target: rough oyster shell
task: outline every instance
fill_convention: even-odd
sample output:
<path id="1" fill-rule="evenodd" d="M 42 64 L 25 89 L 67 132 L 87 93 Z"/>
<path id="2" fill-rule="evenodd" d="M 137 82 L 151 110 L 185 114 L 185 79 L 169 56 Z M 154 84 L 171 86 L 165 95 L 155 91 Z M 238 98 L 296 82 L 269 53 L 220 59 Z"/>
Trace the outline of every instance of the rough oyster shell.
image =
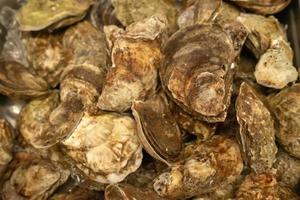
<path id="1" fill-rule="evenodd" d="M 241 172 L 243 167 L 243 163 L 238 145 L 234 140 L 218 135 L 219 136 L 214 136 L 209 140 L 202 143 L 191 144 L 186 147 L 184 154 L 184 160 L 182 163 L 172 167 L 170 172 L 163 173 L 156 179 L 153 186 L 155 191 L 161 196 L 169 198 L 175 198 L 180 199 L 208 193 L 220 187 L 230 183 L 237 179 Z"/>
<path id="2" fill-rule="evenodd" d="M 132 108 L 133 116 L 137 122 L 138 134 L 139 138 L 145 149 L 151 156 L 169 165 L 173 162 L 177 160 L 182 148 L 182 143 L 183 143 L 180 130 L 175 120 L 172 116 L 166 97 L 162 94 L 159 94 L 143 102 L 141 101 L 137 101 L 133 103 Z"/>
<path id="3" fill-rule="evenodd" d="M 135 122 L 132 118 L 112 113 L 107 114 L 103 114 L 96 116 L 92 116 L 85 114 L 78 125 L 67 139 L 62 142 L 64 151 L 74 162 L 77 167 L 84 172 L 86 176 L 92 180 L 102 183 L 114 183 L 122 181 L 127 175 L 135 171 L 140 166 L 142 159 L 142 148 L 138 140 L 136 126 Z"/>
<path id="4" fill-rule="evenodd" d="M 259 94 L 249 83 L 243 82 L 240 87 L 239 94 L 236 101 L 236 115 L 240 128 L 238 140 L 239 140 L 244 157 L 245 162 L 257 173 L 260 173 L 266 171 L 271 168 L 274 162 L 276 157 L 277 149 L 275 142 L 275 133 L 274 120 L 270 112 L 265 105 L 262 100 Z"/>
<path id="5" fill-rule="evenodd" d="M 87 10 L 93 2 L 92 0 L 87 0 L 83 1 L 79 0 L 51 0 L 53 1 L 45 0 L 28 0 L 26 4 L 21 7 L 16 16 L 19 24 L 22 31 L 36 31 L 41 30 L 50 26 L 50 29 L 55 29 L 72 24 L 83 19 Z"/>
<path id="6" fill-rule="evenodd" d="M 110 185 L 106 187 L 105 192 L 105 199 L 108 200 L 120 200 L 135 199 L 154 200 L 161 200 L 165 199 L 157 195 L 154 191 L 147 189 L 143 188 L 139 188 L 126 184 L 113 184 L 115 185 Z"/>
<path id="7" fill-rule="evenodd" d="M 122 34 L 114 41 L 111 54 L 113 66 L 110 68 L 106 77 L 103 89 L 98 101 L 98 107 L 103 110 L 115 111 L 120 112 L 128 110 L 131 106 L 133 101 L 138 100 L 145 100 L 150 95 L 154 94 L 157 84 L 157 69 L 162 58 L 162 54 L 158 42 L 166 26 L 166 19 L 162 16 L 156 15 L 142 21 L 127 27 L 126 31 Z"/>
<path id="8" fill-rule="evenodd" d="M 171 98 L 181 107 L 188 112 L 202 120 L 210 122 L 215 122 L 224 121 L 226 117 L 227 111 L 230 101 L 231 94 L 233 62 L 235 54 L 232 40 L 230 36 L 219 26 L 215 24 L 206 24 L 202 25 L 194 25 L 181 29 L 171 36 L 164 47 L 165 60 L 160 71 L 160 76 L 164 89 Z"/>
<path id="9" fill-rule="evenodd" d="M 271 199 L 277 200 L 282 199 L 297 200 L 300 198 L 295 194 L 288 188 L 279 184 L 273 174 L 270 173 L 254 174 L 255 173 L 248 175 L 242 183 L 237 193 L 236 199 L 239 200 L 243 200 L 254 199 L 258 200 Z"/>
<path id="10" fill-rule="evenodd" d="M 277 13 L 281 11 L 288 6 L 291 1 L 292 0 L 231 0 L 229 1 L 233 2 L 241 7 L 259 14 L 263 14 L 267 15 L 268 14 L 273 14 Z"/>
<path id="11" fill-rule="evenodd" d="M 13 129 L 9 123 L 5 120 L 4 119 L 0 119 L 0 181 L 1 181 L 3 173 L 4 173 L 9 163 L 12 159 L 13 157 L 12 153 L 15 136 L 15 133 Z"/>
<path id="12" fill-rule="evenodd" d="M 29 98 L 36 97 L 44 95 L 48 93 L 49 86 L 47 82 L 42 78 L 33 73 L 22 65 L 16 62 L 10 61 L 0 61 L 0 93 L 11 97 L 18 98 Z"/>
<path id="13" fill-rule="evenodd" d="M 284 89 L 278 93 L 268 97 L 268 101 L 271 107 L 271 109 L 274 113 L 278 121 L 278 129 L 276 132 L 276 137 L 278 141 L 287 152 L 296 157 L 300 160 L 300 84 L 298 83 Z"/>
<path id="14" fill-rule="evenodd" d="M 56 144 L 69 135 L 73 128 L 75 127 L 82 117 L 81 110 L 82 105 L 74 101 L 69 104 L 60 104 L 59 96 L 58 92 L 51 92 L 48 96 L 38 99 L 33 100 L 23 107 L 19 116 L 19 122 L 18 124 L 21 134 L 25 140 L 27 142 L 31 145 L 36 148 L 47 148 L 52 146 Z"/>

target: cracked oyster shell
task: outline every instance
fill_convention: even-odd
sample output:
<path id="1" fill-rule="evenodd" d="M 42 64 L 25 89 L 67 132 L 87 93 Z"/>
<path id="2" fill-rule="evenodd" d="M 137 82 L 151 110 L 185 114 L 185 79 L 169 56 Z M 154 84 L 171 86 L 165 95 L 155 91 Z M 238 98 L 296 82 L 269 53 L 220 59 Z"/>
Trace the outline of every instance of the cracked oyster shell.
<path id="1" fill-rule="evenodd" d="M 152 190 L 147 189 L 143 188 L 138 188 L 131 185 L 125 184 L 113 184 L 115 185 L 110 185 L 106 187 L 105 192 L 105 199 L 108 200 L 120 200 L 135 199 L 154 200 L 162 200 L 165 199 L 159 196 Z"/>
<path id="2" fill-rule="evenodd" d="M 46 200 L 54 191 L 57 188 L 64 183 L 69 178 L 70 172 L 62 167 L 59 163 L 45 159 L 32 158 L 27 156 L 26 160 L 20 160 L 12 170 L 12 172 L 8 180 L 4 182 L 2 189 L 2 200 L 12 200 L 21 199 L 19 200 L 33 199 Z"/>
<path id="3" fill-rule="evenodd" d="M 231 95 L 233 70 L 234 50 L 232 41 L 229 35 L 219 26 L 215 24 L 205 24 L 203 25 L 194 25 L 181 29 L 171 36 L 164 47 L 165 60 L 160 71 L 160 76 L 164 89 L 171 98 L 183 109 L 199 119 L 211 122 L 217 122 L 224 121 L 226 117 Z"/>
<path id="4" fill-rule="evenodd" d="M 28 0 L 21 8 L 18 12 L 16 17 L 22 31 L 36 31 L 48 28 L 53 30 L 65 26 L 67 26 L 83 19 L 88 9 L 93 2 L 93 0 L 50 0 L 52 1 L 46 0 Z"/>
<path id="5" fill-rule="evenodd" d="M 103 110 L 122 112 L 128 110 L 131 106 L 133 101 L 140 100 L 145 100 L 146 98 L 154 93 L 157 85 L 157 72 L 162 56 L 160 49 L 159 40 L 163 35 L 166 25 L 166 19 L 160 15 L 156 15 L 142 21 L 127 27 L 126 31 L 117 38 L 114 41 L 111 54 L 113 64 L 109 70 L 104 83 L 103 89 L 98 101 L 98 107 Z"/>
<path id="6" fill-rule="evenodd" d="M 177 14 L 177 9 L 175 5 L 175 2 L 171 2 L 166 0 L 111 0 L 112 3 L 115 9 L 116 16 L 121 23 L 125 26 L 127 26 L 135 22 L 143 21 L 145 19 L 157 14 L 164 15 L 167 17 L 170 26 L 175 26 Z"/>
<path id="7" fill-rule="evenodd" d="M 48 93 L 49 86 L 47 82 L 42 78 L 33 73 L 28 69 L 22 65 L 16 62 L 12 61 L 0 61 L 0 93 L 11 97 L 18 98 L 31 98 L 40 96 L 44 95 Z"/>
<path id="8" fill-rule="evenodd" d="M 229 0 L 234 3 L 241 7 L 259 14 L 263 14 L 265 15 L 269 14 L 273 14 L 277 13 L 281 11 L 288 6 L 291 1 L 292 0 Z"/>
<path id="9" fill-rule="evenodd" d="M 278 93 L 268 97 L 268 101 L 271 107 L 271 109 L 274 113 L 278 121 L 278 125 L 276 133 L 276 137 L 278 141 L 287 152 L 296 157 L 300 160 L 300 84 L 298 83 L 284 89 Z"/>
<path id="10" fill-rule="evenodd" d="M 238 96 L 236 102 L 236 114 L 240 129 L 238 138 L 240 143 L 244 158 L 245 162 L 249 165 L 254 172 L 259 173 L 266 171 L 271 168 L 274 162 L 276 157 L 277 149 L 275 142 L 275 132 L 274 121 L 270 112 L 265 105 L 260 95 L 249 83 L 243 82 L 240 87 Z"/>
<path id="11" fill-rule="evenodd" d="M 97 116 L 92 116 L 85 114 L 78 125 L 70 136 L 62 142 L 64 151 L 74 162 L 77 167 L 84 172 L 87 177 L 94 181 L 102 183 L 116 183 L 121 181 L 129 174 L 137 170 L 141 163 L 142 159 L 142 148 L 138 140 L 136 126 L 136 122 L 130 117 L 112 113 L 107 114 L 101 114 Z"/>
<path id="12" fill-rule="evenodd" d="M 58 92 L 51 92 L 48 96 L 38 99 L 33 100 L 23 107 L 19 115 L 18 125 L 21 134 L 27 143 L 31 145 L 36 148 L 48 148 L 56 144 L 69 135 L 72 130 L 77 124 L 80 120 L 82 116 L 81 109 L 82 105 L 78 102 L 74 101 L 69 104 L 60 103 L 59 96 Z"/>
<path id="13" fill-rule="evenodd" d="M 155 179 L 153 187 L 156 192 L 161 196 L 169 198 L 186 198 L 211 192 L 217 188 L 224 186 L 236 180 L 242 171 L 243 163 L 238 145 L 234 140 L 218 135 L 212 137 L 210 140 L 188 145 L 184 152 L 184 160 L 180 164 L 173 166 L 169 172 L 165 172 Z"/>
<path id="14" fill-rule="evenodd" d="M 95 191 L 82 188 L 78 187 L 76 187 L 64 192 L 54 194 L 49 200 L 92 200 L 101 199 L 101 194 Z"/>
<path id="15" fill-rule="evenodd" d="M 273 174 L 269 173 L 255 174 L 254 173 L 247 176 L 240 186 L 239 190 L 237 192 L 236 200 L 247 200 L 251 199 L 260 200 L 271 199 L 278 200 L 282 199 L 297 200 L 300 198 L 288 188 L 279 184 Z"/>
<path id="16" fill-rule="evenodd" d="M 158 94 L 152 98 L 145 101 L 137 101 L 133 103 L 132 108 L 133 115 L 137 123 L 138 136 L 146 151 L 153 157 L 169 165 L 177 160 L 182 148 L 182 143 L 183 143 L 180 130 L 175 120 L 172 116 L 166 97 L 162 94 Z"/>
<path id="17" fill-rule="evenodd" d="M 291 156 L 286 152 L 282 150 L 279 150 L 276 157 L 276 161 L 273 166 L 275 170 L 276 174 L 276 179 L 290 187 L 290 188 L 295 189 L 300 182 L 300 160 L 292 156 Z"/>
<path id="18" fill-rule="evenodd" d="M 25 44 L 27 57 L 31 67 L 33 68 L 37 75 L 43 78 L 53 87 L 54 87 L 59 83 L 61 74 L 63 70 L 67 65 L 72 56 L 70 50 L 62 46 L 62 36 L 59 34 L 51 34 L 45 33 L 43 34 L 32 34 L 26 37 L 26 36 L 22 37 Z"/>
<path id="19" fill-rule="evenodd" d="M 2 119 L 0 119 L 0 182 L 1 180 L 3 175 L 8 165 L 12 159 L 13 157 L 12 153 L 15 136 L 15 133 L 12 127 L 6 120 Z"/>

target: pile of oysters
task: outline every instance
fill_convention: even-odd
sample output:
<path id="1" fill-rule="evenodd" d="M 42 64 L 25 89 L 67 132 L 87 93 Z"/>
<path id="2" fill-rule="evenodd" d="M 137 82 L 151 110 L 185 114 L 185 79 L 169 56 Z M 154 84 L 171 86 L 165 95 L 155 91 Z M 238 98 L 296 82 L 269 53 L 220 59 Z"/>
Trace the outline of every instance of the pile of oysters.
<path id="1" fill-rule="evenodd" d="M 288 6 L 291 0 L 181 0 L 20 0 L 20 8 L 16 10 L 8 7 L 0 8 L 0 22 L 6 29 L 6 36 L 0 57 L 0 93 L 13 101 L 22 100 L 23 106 L 13 125 L 4 116 L 0 121 L 0 200 L 94 200 L 98 199 L 117 200 L 164 200 L 173 199 L 212 200 L 225 199 L 248 200 L 300 200 L 300 88 L 297 67 L 293 65 L 293 51 L 287 39 L 285 26 L 273 16 Z"/>

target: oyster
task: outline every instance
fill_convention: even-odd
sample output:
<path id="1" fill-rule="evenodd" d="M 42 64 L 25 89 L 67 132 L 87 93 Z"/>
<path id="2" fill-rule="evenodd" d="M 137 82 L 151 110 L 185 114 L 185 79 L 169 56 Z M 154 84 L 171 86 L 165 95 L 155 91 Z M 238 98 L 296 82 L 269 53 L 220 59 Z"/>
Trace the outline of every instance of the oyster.
<path id="1" fill-rule="evenodd" d="M 12 159 L 13 158 L 12 151 L 13 146 L 15 137 L 15 133 L 13 129 L 9 123 L 5 120 L 4 119 L 0 119 L 0 181 L 1 181 L 3 173 L 4 173 L 9 163 Z"/>
<path id="2" fill-rule="evenodd" d="M 276 161 L 273 166 L 275 170 L 276 174 L 276 179 L 281 182 L 290 187 L 291 188 L 295 189 L 300 182 L 300 160 L 296 158 L 291 156 L 286 152 L 282 150 L 279 150 L 276 157 Z"/>
<path id="3" fill-rule="evenodd" d="M 133 101 L 138 100 L 145 100 L 146 98 L 154 93 L 157 85 L 157 72 L 162 56 L 160 49 L 159 40 L 163 35 L 166 25 L 166 18 L 160 15 L 156 15 L 142 21 L 127 27 L 126 31 L 122 34 L 114 41 L 111 54 L 113 64 L 111 68 L 110 68 L 106 77 L 103 89 L 98 101 L 98 107 L 103 110 L 115 111 L 120 112 L 128 110 L 131 106 Z"/>
<path id="4" fill-rule="evenodd" d="M 78 187 L 76 187 L 72 189 L 67 191 L 54 194 L 49 200 L 92 200 L 101 199 L 101 194 L 95 191 L 82 188 Z"/>
<path id="5" fill-rule="evenodd" d="M 243 8 L 247 9 L 256 13 L 267 15 L 268 14 L 273 14 L 277 13 L 281 11 L 285 8 L 290 4 L 291 0 L 249 0 L 231 0 L 229 1 L 233 2 Z"/>
<path id="6" fill-rule="evenodd" d="M 162 93 L 146 101 L 137 101 L 133 103 L 132 108 L 133 116 L 137 122 L 138 134 L 139 138 L 145 149 L 151 156 L 169 165 L 173 162 L 177 160 L 182 148 L 182 143 L 181 133 L 179 128 L 175 120 L 172 116 L 166 97 Z"/>
<path id="7" fill-rule="evenodd" d="M 177 14 L 177 9 L 175 5 L 175 2 L 171 2 L 166 0 L 111 0 L 113 5 L 115 9 L 116 16 L 121 23 L 125 26 L 127 26 L 135 22 L 138 22 L 157 14 L 161 15 L 165 15 L 167 18 L 170 26 L 175 26 Z"/>
<path id="8" fill-rule="evenodd" d="M 36 97 L 44 95 L 48 93 L 49 86 L 47 82 L 43 78 L 39 77 L 21 64 L 13 61 L 0 61 L 0 93 L 11 97 L 18 98 L 29 98 Z"/>
<path id="9" fill-rule="evenodd" d="M 105 192 L 105 199 L 108 200 L 120 200 L 135 199 L 154 200 L 162 200 L 165 199 L 157 195 L 154 191 L 147 189 L 141 188 L 137 188 L 133 186 L 126 184 L 113 184 L 115 185 L 110 185 L 106 187 Z"/>
<path id="10" fill-rule="evenodd" d="M 236 101 L 236 116 L 240 127 L 239 136 L 239 140 L 244 157 L 245 162 L 257 173 L 260 173 L 266 171 L 271 168 L 274 162 L 276 157 L 277 149 L 275 142 L 275 132 L 274 121 L 271 114 L 264 104 L 260 95 L 249 83 L 243 82 L 240 87 L 239 94 Z"/>
<path id="11" fill-rule="evenodd" d="M 284 89 L 278 93 L 268 97 L 268 101 L 271 107 L 271 109 L 274 113 L 278 121 L 278 129 L 276 132 L 276 137 L 278 141 L 287 152 L 296 157 L 300 160 L 300 84 L 298 83 Z"/>
<path id="12" fill-rule="evenodd" d="M 243 200 L 254 199 L 258 200 L 273 199 L 282 199 L 297 200 L 300 198 L 288 188 L 284 186 L 283 186 L 277 182 L 273 174 L 270 173 L 254 174 L 255 173 L 248 175 L 242 183 L 237 193 L 237 195 L 236 199 L 239 200 Z"/>
<path id="13" fill-rule="evenodd" d="M 85 114 L 78 125 L 70 136 L 62 142 L 64 151 L 73 161 L 78 168 L 83 171 L 88 178 L 97 182 L 104 183 L 114 183 L 122 181 L 127 175 L 135 171 L 140 166 L 142 159 L 142 148 L 138 140 L 135 121 L 130 117 L 111 113 L 109 114 L 101 114 L 97 116 L 92 116 Z"/>
<path id="14" fill-rule="evenodd" d="M 236 180 L 242 171 L 243 163 L 238 145 L 234 140 L 218 135 L 219 136 L 214 136 L 208 141 L 188 145 L 184 152 L 184 159 L 182 163 L 172 167 L 170 171 L 162 174 L 154 181 L 154 190 L 161 196 L 169 198 L 176 198 L 178 199 L 187 198 L 211 192 L 218 188 L 226 185 Z"/>
<path id="15" fill-rule="evenodd" d="M 202 25 L 194 25 L 181 29 L 172 35 L 164 46 L 165 59 L 162 67 L 160 71 L 160 75 L 163 87 L 167 93 L 181 108 L 202 120 L 210 122 L 219 122 L 225 120 L 231 96 L 233 64 L 235 54 L 233 44 L 230 35 L 225 32 L 221 27 L 215 24 L 206 24 Z"/>
<path id="16" fill-rule="evenodd" d="M 19 24 L 22 31 L 36 31 L 48 28 L 53 30 L 58 28 L 72 24 L 83 19 L 88 9 L 93 2 L 93 0 L 87 0 L 83 1 L 79 0 L 28 0 L 26 4 L 23 5 L 17 14 L 17 19 Z"/>
<path id="17" fill-rule="evenodd" d="M 26 160 L 20 160 L 15 162 L 16 166 L 12 169 L 11 168 L 12 172 L 8 180 L 4 182 L 2 189 L 2 200 L 11 200 L 20 199 L 24 200 L 29 199 L 35 199 L 46 200 L 54 191 L 57 188 L 64 183 L 69 178 L 70 172 L 62 167 L 59 163 L 45 159 L 39 159 L 32 156 L 25 156 Z"/>
<path id="18" fill-rule="evenodd" d="M 33 100 L 23 107 L 19 116 L 19 124 L 18 124 L 20 132 L 26 142 L 36 148 L 47 148 L 52 146 L 56 144 L 69 135 L 72 130 L 77 124 L 80 120 L 82 115 L 81 110 L 82 105 L 78 102 L 74 101 L 69 104 L 60 103 L 59 96 L 58 92 L 51 92 L 48 96 L 38 99 Z"/>
<path id="19" fill-rule="evenodd" d="M 61 34 L 50 34 L 46 33 L 42 34 L 38 33 L 39 34 L 32 34 L 28 36 L 24 36 L 23 39 L 26 48 L 27 58 L 31 66 L 34 70 L 38 76 L 44 78 L 53 88 L 59 83 L 61 74 L 63 70 L 67 65 L 72 56 L 70 50 L 62 46 L 62 38 Z"/>
<path id="20" fill-rule="evenodd" d="M 88 111 L 94 112 L 99 95 L 101 91 L 106 72 L 107 58 L 107 48 L 104 33 L 93 27 L 91 23 L 84 21 L 74 26 L 70 27 L 64 34 L 63 41 L 64 46 L 72 51 L 73 57 L 68 66 L 65 68 L 61 77 L 60 94 L 62 102 L 68 102 L 74 98 L 80 99 L 80 100 Z"/>

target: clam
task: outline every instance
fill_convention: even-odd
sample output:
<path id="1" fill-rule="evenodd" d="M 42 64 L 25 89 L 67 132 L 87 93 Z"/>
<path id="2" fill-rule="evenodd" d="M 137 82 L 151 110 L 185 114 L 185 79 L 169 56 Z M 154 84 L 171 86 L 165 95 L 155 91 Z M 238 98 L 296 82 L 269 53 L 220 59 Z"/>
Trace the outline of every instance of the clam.
<path id="1" fill-rule="evenodd" d="M 6 120 L 2 119 L 0 119 L 0 182 L 1 180 L 3 175 L 9 163 L 12 159 L 13 157 L 13 153 L 12 153 L 15 136 L 15 133 L 12 127 Z"/>
<path id="2" fill-rule="evenodd" d="M 20 26 L 20 30 L 25 31 L 36 31 L 41 30 L 47 28 L 53 30 L 65 26 L 67 26 L 83 19 L 88 9 L 93 2 L 92 0 L 87 0 L 83 1 L 79 0 L 28 0 L 20 9 L 17 14 L 17 20 Z"/>
<path id="3" fill-rule="evenodd" d="M 163 64 L 160 70 L 161 81 L 164 89 L 172 100 L 173 100 L 182 108 L 186 111 L 199 119 L 211 122 L 217 122 L 224 121 L 226 117 L 231 95 L 232 81 L 235 54 L 232 40 L 229 34 L 218 25 L 214 24 L 206 24 L 200 25 L 196 24 L 182 29 L 173 34 L 166 43 L 163 50 L 165 57 Z"/>
<path id="4" fill-rule="evenodd" d="M 142 148 L 138 140 L 135 120 L 128 116 L 125 116 L 113 113 L 102 114 L 94 116 L 85 113 L 80 122 L 68 138 L 67 138 L 62 142 L 64 153 L 70 158 L 77 168 L 81 170 L 89 179 L 97 182 L 106 184 L 119 182 L 125 179 L 127 175 L 137 170 L 141 164 L 142 158 Z"/>
<path id="5" fill-rule="evenodd" d="M 133 103 L 132 108 L 133 115 L 136 121 L 137 121 L 138 133 L 139 138 L 145 149 L 151 156 L 169 165 L 177 159 L 181 151 L 182 147 L 182 141 L 180 129 L 172 115 L 166 97 L 162 94 L 157 95 L 145 101 L 137 101 Z"/>
<path id="6" fill-rule="evenodd" d="M 281 11 L 285 8 L 290 4 L 291 0 L 249 0 L 229 0 L 234 3 L 241 7 L 259 14 L 270 15 L 268 14 L 273 14 L 277 13 Z"/>
<path id="7" fill-rule="evenodd" d="M 224 136 L 218 135 L 219 136 L 214 136 L 209 140 L 188 145 L 183 153 L 184 160 L 176 165 L 172 166 L 169 172 L 162 173 L 159 177 L 155 179 L 153 187 L 156 192 L 161 196 L 168 198 L 183 199 L 211 192 L 216 189 L 231 183 L 237 179 L 241 172 L 243 167 L 242 159 L 238 145 L 235 141 Z"/>
<path id="8" fill-rule="evenodd" d="M 152 190 L 141 188 L 137 188 L 133 186 L 126 184 L 114 184 L 106 187 L 105 192 L 105 199 L 108 200 L 120 200 L 135 199 L 154 200 L 162 200 L 165 199 L 159 196 Z"/>
<path id="9" fill-rule="evenodd" d="M 156 15 L 139 22 L 131 25 L 127 27 L 126 31 L 120 34 L 113 43 L 111 52 L 112 64 L 111 68 L 110 68 L 106 77 L 102 92 L 98 100 L 98 107 L 103 110 L 122 112 L 128 110 L 134 101 L 139 100 L 144 100 L 149 96 L 153 95 L 156 89 L 157 83 L 157 70 L 162 59 L 162 55 L 159 42 L 162 37 L 166 27 L 166 18 L 160 15 Z"/>
<path id="10" fill-rule="evenodd" d="M 267 173 L 255 174 L 251 174 L 247 176 L 240 186 L 237 192 L 236 199 L 239 200 L 258 199 L 256 200 L 273 199 L 283 199 L 298 200 L 299 198 L 296 194 L 292 192 L 289 188 L 278 183 L 274 175 L 266 172 Z"/>
<path id="11" fill-rule="evenodd" d="M 70 172 L 62 167 L 59 163 L 45 159 L 38 158 L 32 155 L 28 155 L 28 153 L 22 153 L 26 155 L 19 156 L 18 160 L 14 160 L 14 165 L 11 166 L 11 173 L 7 181 L 5 181 L 1 190 L 2 198 L 3 200 L 28 199 L 36 199 L 45 200 L 61 185 L 69 178 Z"/>
<path id="12" fill-rule="evenodd" d="M 236 102 L 236 116 L 240 127 L 239 130 L 239 139 L 245 162 L 247 164 L 257 173 L 268 171 L 272 166 L 276 158 L 277 148 L 275 142 L 275 133 L 274 120 L 270 112 L 267 108 L 264 103 L 263 98 L 249 83 L 243 82 L 240 87 L 238 96 Z"/>
<path id="13" fill-rule="evenodd" d="M 300 84 L 298 83 L 286 88 L 276 94 L 271 95 L 268 97 L 268 101 L 275 116 L 278 121 L 276 135 L 277 140 L 281 144 L 284 149 L 292 155 L 300 159 L 300 100 Z"/>

